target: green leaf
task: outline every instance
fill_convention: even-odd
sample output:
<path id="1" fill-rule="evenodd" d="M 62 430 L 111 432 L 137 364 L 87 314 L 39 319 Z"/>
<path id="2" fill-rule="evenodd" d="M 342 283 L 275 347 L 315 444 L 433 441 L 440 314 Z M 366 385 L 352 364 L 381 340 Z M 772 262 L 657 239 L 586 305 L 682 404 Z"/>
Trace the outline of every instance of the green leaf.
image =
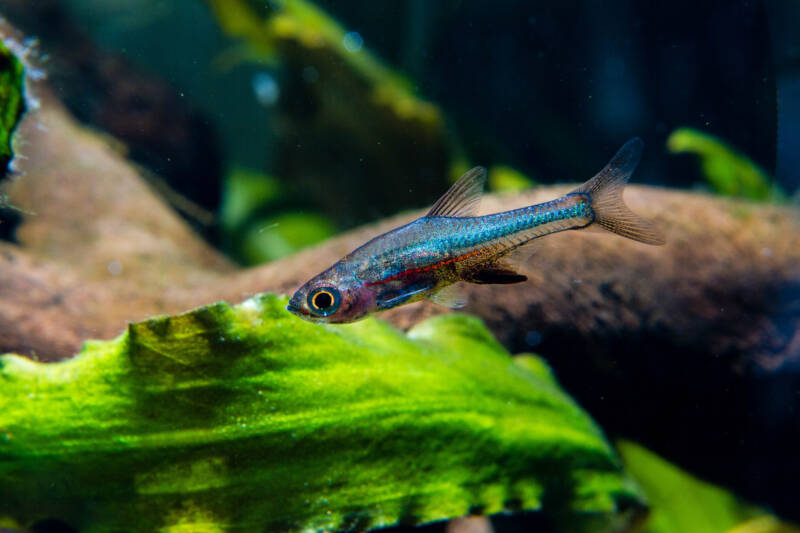
<path id="1" fill-rule="evenodd" d="M 800 533 L 797 527 L 782 522 L 762 509 L 743 500 L 723 489 L 698 479 L 633 442 L 621 441 L 617 445 L 627 470 L 645 492 L 651 512 L 642 533 Z"/>
<path id="2" fill-rule="evenodd" d="M 504 165 L 494 165 L 489 169 L 488 176 L 488 185 L 490 190 L 494 192 L 507 192 L 520 191 L 531 188 L 535 183 L 532 179 L 515 169 Z"/>
<path id="3" fill-rule="evenodd" d="M 783 198 L 784 194 L 767 173 L 749 158 L 710 134 L 689 128 L 678 128 L 667 138 L 667 148 L 674 153 L 694 153 L 700 158 L 702 171 L 706 179 L 716 192 L 725 195 L 742 197 L 754 200 L 770 200 Z"/>
<path id="4" fill-rule="evenodd" d="M 130 325 L 127 332 L 115 340 L 87 342 L 78 357 L 60 363 L 44 364 L 13 355 L 0 356 L 0 514 L 24 526 L 45 518 L 56 518 L 81 531 L 321 531 L 327 529 L 363 530 L 398 523 L 416 524 L 469 514 L 538 509 L 560 515 L 611 513 L 637 505 L 638 496 L 596 424 L 560 389 L 542 361 L 527 355 L 518 365 L 475 318 L 453 315 L 430 319 L 405 334 L 373 318 L 348 326 L 317 325 L 301 321 L 284 310 L 286 299 L 264 294 L 234 307 L 219 303 L 183 314 Z"/>

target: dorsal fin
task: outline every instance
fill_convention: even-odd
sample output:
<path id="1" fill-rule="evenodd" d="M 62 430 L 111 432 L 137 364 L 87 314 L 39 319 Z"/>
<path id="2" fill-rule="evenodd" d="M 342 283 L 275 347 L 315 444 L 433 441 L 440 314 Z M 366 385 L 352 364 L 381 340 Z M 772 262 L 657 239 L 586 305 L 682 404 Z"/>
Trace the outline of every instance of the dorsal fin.
<path id="1" fill-rule="evenodd" d="M 486 178 L 486 168 L 478 166 L 473 168 L 462 175 L 459 179 L 432 207 L 426 216 L 431 217 L 464 217 L 473 216 L 477 211 Z"/>

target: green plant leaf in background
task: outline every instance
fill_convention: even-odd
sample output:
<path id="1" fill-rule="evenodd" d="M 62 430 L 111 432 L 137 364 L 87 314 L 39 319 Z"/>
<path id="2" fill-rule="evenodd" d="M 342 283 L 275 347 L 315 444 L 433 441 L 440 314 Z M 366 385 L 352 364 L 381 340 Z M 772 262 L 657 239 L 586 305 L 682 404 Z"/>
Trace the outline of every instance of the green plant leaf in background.
<path id="1" fill-rule="evenodd" d="M 800 528 L 780 521 L 765 510 L 744 501 L 723 489 L 700 480 L 635 443 L 620 440 L 617 445 L 628 473 L 638 482 L 647 497 L 651 513 L 641 533 L 800 533 Z"/>
<path id="2" fill-rule="evenodd" d="M 783 194 L 767 173 L 749 158 L 712 135 L 690 128 L 678 128 L 667 139 L 667 149 L 673 153 L 694 153 L 700 158 L 703 175 L 716 192 L 725 195 L 742 197 L 754 200 L 770 200 L 783 198 Z"/>
<path id="3" fill-rule="evenodd" d="M 336 230 L 332 223 L 326 218 L 318 214 L 301 212 L 286 212 L 275 216 L 254 221 L 240 237 L 241 241 L 238 257 L 248 264 L 257 264 L 278 259 L 301 249 L 322 241 L 334 234 Z"/>
<path id="4" fill-rule="evenodd" d="M 532 187 L 535 183 L 532 179 L 515 169 L 504 165 L 495 165 L 488 169 L 488 186 L 491 191 L 496 192 L 504 192 L 521 191 Z"/>
<path id="5" fill-rule="evenodd" d="M 638 506 L 638 495 L 597 426 L 556 384 L 543 361 L 527 356 L 518 365 L 476 319 L 455 314 L 428 320 L 405 334 L 373 318 L 348 326 L 313 325 L 285 312 L 286 299 L 264 294 L 234 307 L 220 303 L 179 315 L 133 324 L 117 340 L 87 342 L 78 356 L 60 363 L 44 364 L 11 354 L 0 358 L 0 518 L 23 527 L 45 518 L 56 518 L 81 531 L 319 531 L 329 529 L 362 530 L 398 523 L 415 524 L 476 513 L 539 509 L 561 516 L 608 513 Z"/>
<path id="6" fill-rule="evenodd" d="M 286 195 L 281 183 L 273 177 L 253 171 L 242 169 L 234 169 L 226 176 L 220 215 L 221 226 L 226 235 L 226 240 L 230 243 L 228 251 L 239 261 L 248 265 L 258 264 L 277 259 L 324 240 L 335 233 L 336 229 L 332 222 L 322 215 L 312 212 L 282 211 L 278 204 Z"/>

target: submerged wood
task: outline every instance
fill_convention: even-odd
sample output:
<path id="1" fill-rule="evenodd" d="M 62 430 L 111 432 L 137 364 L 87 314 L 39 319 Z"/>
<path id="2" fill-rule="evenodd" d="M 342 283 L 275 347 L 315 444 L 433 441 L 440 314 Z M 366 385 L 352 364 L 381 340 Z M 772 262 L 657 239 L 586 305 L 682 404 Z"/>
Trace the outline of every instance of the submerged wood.
<path id="1" fill-rule="evenodd" d="M 550 352 L 564 336 L 583 343 L 595 353 L 657 342 L 663 350 L 675 349 L 676 354 L 700 349 L 743 370 L 754 368 L 768 371 L 800 357 L 800 216 L 795 208 L 730 200 L 706 195 L 632 185 L 625 198 L 635 211 L 654 219 L 667 236 L 667 246 L 649 247 L 604 232 L 571 231 L 537 240 L 525 269 L 531 281 L 513 286 L 466 286 L 470 302 L 464 311 L 481 316 L 505 344 Z M 77 125 L 51 97 L 43 94 L 43 109 L 24 118 L 20 131 L 24 160 L 17 161 L 24 174 L 3 185 L 12 203 L 31 212 L 17 230 L 18 244 L 2 243 L 0 277 L 0 352 L 30 353 L 48 361 L 70 356 L 85 338 L 109 338 L 121 332 L 126 322 L 183 310 L 217 300 L 236 302 L 262 291 L 288 292 L 368 239 L 421 214 L 401 215 L 348 233 L 286 259 L 257 268 L 238 269 L 202 241 L 147 185 L 114 143 Z M 494 212 L 555 198 L 570 187 L 552 186 L 521 194 L 485 197 L 482 212 Z M 403 307 L 381 316 L 405 328 L 427 316 L 449 311 L 430 303 Z"/>

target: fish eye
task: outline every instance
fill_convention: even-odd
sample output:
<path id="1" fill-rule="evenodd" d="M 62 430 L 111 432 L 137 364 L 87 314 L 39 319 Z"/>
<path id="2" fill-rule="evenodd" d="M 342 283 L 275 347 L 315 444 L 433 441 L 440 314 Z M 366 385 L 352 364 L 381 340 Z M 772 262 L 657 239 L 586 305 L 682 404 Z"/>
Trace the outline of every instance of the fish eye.
<path id="1" fill-rule="evenodd" d="M 319 316 L 328 316 L 336 312 L 340 306 L 341 298 L 339 291 L 332 287 L 320 287 L 313 290 L 308 296 L 307 300 L 310 310 L 315 314 Z"/>

